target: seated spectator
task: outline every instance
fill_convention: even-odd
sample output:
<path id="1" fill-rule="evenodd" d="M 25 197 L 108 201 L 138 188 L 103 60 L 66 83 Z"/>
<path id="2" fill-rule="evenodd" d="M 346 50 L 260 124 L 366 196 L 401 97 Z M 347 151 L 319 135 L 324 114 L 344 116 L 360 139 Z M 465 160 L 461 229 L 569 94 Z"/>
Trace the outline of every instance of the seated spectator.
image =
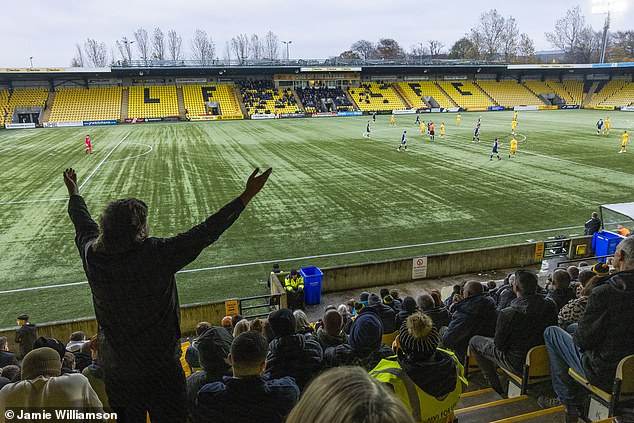
<path id="1" fill-rule="evenodd" d="M 361 312 L 366 312 L 371 309 L 376 312 L 381 320 L 384 334 L 389 334 L 394 332 L 398 330 L 395 324 L 395 318 L 396 314 L 393 308 L 388 306 L 383 303 L 378 295 L 371 293 L 368 299 L 369 306 Z"/>
<path id="2" fill-rule="evenodd" d="M 6 385 L 0 391 L 0 409 L 23 407 L 47 407 L 68 408 L 90 408 L 95 412 L 103 412 L 102 404 L 86 378 L 79 374 L 67 374 L 61 375 L 61 362 L 58 352 L 48 347 L 42 347 L 33 350 L 24 357 L 21 372 L 21 381 Z"/>
<path id="3" fill-rule="evenodd" d="M 251 331 L 255 331 L 260 333 L 264 335 L 266 337 L 265 331 L 266 321 L 265 319 L 257 318 L 252 321 L 251 322 L 249 327 Z"/>
<path id="4" fill-rule="evenodd" d="M 576 266 L 569 266 L 566 270 L 569 275 L 570 275 L 571 281 L 572 282 L 577 282 L 578 280 L 580 271 L 578 267 Z"/>
<path id="5" fill-rule="evenodd" d="M 192 374 L 186 379 L 187 391 L 187 407 L 189 414 L 193 421 L 197 421 L 195 410 L 196 399 L 199 391 L 203 386 L 210 383 L 222 381 L 223 377 L 231 375 L 231 366 L 228 360 L 233 338 L 223 327 L 211 327 L 201 335 L 198 339 L 197 347 L 200 360 L 201 371 Z"/>
<path id="6" fill-rule="evenodd" d="M 233 377 L 224 377 L 222 381 L 208 384 L 203 387 L 198 394 L 195 411 L 198 421 L 258 423 L 263 422 L 282 423 L 299 398 L 300 391 L 292 377 L 285 377 L 269 380 L 263 376 L 267 358 L 268 345 L 265 338 L 259 332 L 249 331 L 240 335 L 233 341 L 228 359 L 233 368 Z"/>
<path id="7" fill-rule="evenodd" d="M 89 366 L 92 362 L 92 356 L 91 352 L 90 341 L 87 341 L 82 344 L 81 349 L 73 354 L 75 358 L 75 368 L 77 372 L 82 373 L 83 369 Z"/>
<path id="8" fill-rule="evenodd" d="M 370 372 L 371 376 L 389 385 L 395 393 L 408 408 L 416 421 L 433 421 L 435 416 L 451 416 L 459 400 L 464 386 L 468 385 L 463 373 L 463 368 L 453 353 L 438 349 L 440 335 L 429 316 L 419 312 L 410 316 L 401 328 L 399 336 L 401 347 L 397 356 L 384 359 Z M 413 381 L 415 395 L 410 387 Z"/>
<path id="9" fill-rule="evenodd" d="M 445 299 L 444 303 L 446 307 L 450 307 L 453 302 L 454 295 L 459 295 L 461 294 L 462 286 L 458 284 L 455 284 L 452 289 L 452 293 L 450 294 L 448 298 Z"/>
<path id="10" fill-rule="evenodd" d="M 295 310 L 293 313 L 295 318 L 296 324 L 296 333 L 303 334 L 314 334 L 314 330 L 311 326 L 307 316 L 305 312 L 301 310 Z"/>
<path id="11" fill-rule="evenodd" d="M 440 291 L 436 289 L 432 289 L 428 292 L 432 297 L 434 301 L 434 306 L 436 307 L 440 307 L 444 306 L 444 302 L 442 300 L 442 295 Z"/>
<path id="12" fill-rule="evenodd" d="M 489 289 L 489 293 L 490 292 L 494 290 L 497 289 L 497 284 L 495 280 L 489 280 L 487 283 L 487 288 Z"/>
<path id="13" fill-rule="evenodd" d="M 557 321 L 557 306 L 553 301 L 537 294 L 537 276 L 528 270 L 521 269 L 515 272 L 515 278 L 512 286 L 517 298 L 511 302 L 510 306 L 499 312 L 494 338 L 481 336 L 475 336 L 470 340 L 469 344 L 479 366 L 491 387 L 502 397 L 506 395 L 499 380 L 496 367 L 500 366 L 517 374 L 521 373 L 527 352 L 533 347 L 544 344 L 543 330 Z"/>
<path id="14" fill-rule="evenodd" d="M 19 327 L 15 333 L 15 343 L 19 345 L 19 351 L 16 357 L 20 360 L 24 358 L 26 354 L 33 349 L 33 344 L 37 337 L 37 326 L 28 322 L 29 318 L 28 314 L 22 314 L 17 317 L 17 323 Z"/>
<path id="15" fill-rule="evenodd" d="M 354 312 L 354 304 L 351 309 L 349 305 L 346 304 L 342 304 L 337 307 L 337 311 L 339 312 L 342 317 L 343 322 L 342 325 L 342 329 L 344 333 L 349 334 L 351 326 L 353 322 L 352 316 L 352 312 Z"/>
<path id="16" fill-rule="evenodd" d="M 241 319 L 235 326 L 233 330 L 233 338 L 235 338 L 242 333 L 246 332 L 250 330 L 250 322 L 246 319 Z"/>
<path id="17" fill-rule="evenodd" d="M 594 275 L 589 282 L 586 282 L 580 293 L 580 296 L 570 301 L 560 309 L 558 316 L 558 326 L 573 334 L 576 329 L 577 324 L 583 315 L 587 304 L 590 293 L 600 278 Z M 592 275 L 592 272 L 588 272 Z"/>
<path id="18" fill-rule="evenodd" d="M 515 280 L 515 274 L 510 274 L 505 277 L 502 287 L 499 288 L 497 292 L 497 299 L 496 308 L 498 312 L 505 308 L 511 305 L 510 304 L 516 297 L 513 287 L 513 284 Z"/>
<path id="19" fill-rule="evenodd" d="M 348 336 L 343 330 L 343 319 L 340 313 L 336 310 L 329 310 L 324 314 L 322 326 L 317 331 L 316 338 L 324 351 L 328 348 L 337 346 L 348 342 Z"/>
<path id="20" fill-rule="evenodd" d="M 288 307 L 292 310 L 304 308 L 304 281 L 303 277 L 299 275 L 299 272 L 295 269 L 291 269 L 290 274 L 285 278 L 284 283 L 284 289 L 286 290 Z"/>
<path id="21" fill-rule="evenodd" d="M 408 317 L 416 312 L 418 308 L 416 302 L 413 297 L 408 296 L 403 299 L 401 309 L 396 316 L 396 320 L 395 321 L 396 327 L 400 328 L 407 318 Z"/>
<path id="22" fill-rule="evenodd" d="M 614 255 L 614 267 L 617 272 L 608 278 L 599 280 L 596 287 L 591 291 L 585 311 L 580 320 L 577 329 L 573 336 L 557 326 L 550 327 L 545 330 L 544 336 L 549 355 L 553 388 L 559 400 L 551 400 L 541 397 L 538 402 L 544 409 L 560 402 L 566 407 L 566 422 L 577 422 L 582 399 L 587 393 L 584 388 L 573 380 L 568 373 L 569 367 L 594 385 L 607 392 L 611 392 L 617 366 L 621 359 L 634 353 L 634 338 L 632 334 L 631 323 L 634 319 L 634 307 L 632 307 L 634 295 L 634 238 L 630 237 L 620 242 Z"/>
<path id="23" fill-rule="evenodd" d="M 10 352 L 8 346 L 8 339 L 5 337 L 0 337 L 0 368 L 10 365 L 17 365 L 18 363 L 17 359 L 14 353 Z"/>
<path id="24" fill-rule="evenodd" d="M 66 351 L 62 360 L 62 373 L 79 373 L 76 369 L 75 356 L 71 353 L 67 351 Z"/>
<path id="25" fill-rule="evenodd" d="M 435 326 L 439 331 L 443 332 L 445 328 L 449 325 L 451 317 L 450 313 L 446 306 L 436 307 L 433 298 L 430 294 L 422 294 L 417 297 L 417 302 L 419 309 L 429 316 L 430 316 Z"/>
<path id="26" fill-rule="evenodd" d="M 400 311 L 401 306 L 402 304 L 402 300 L 397 289 L 391 289 L 390 292 L 390 294 L 394 300 L 394 303 L 397 310 Z"/>
<path id="27" fill-rule="evenodd" d="M 66 350 L 72 353 L 78 352 L 86 341 L 85 333 L 81 331 L 77 331 L 72 333 L 70 337 L 69 341 L 66 345 Z"/>
<path id="28" fill-rule="evenodd" d="M 620 235 L 624 237 L 626 237 L 630 235 L 631 233 L 631 231 L 620 224 L 619 225 L 618 223 L 616 232 Z"/>
<path id="29" fill-rule="evenodd" d="M 10 380 L 11 382 L 15 382 L 20 380 L 20 376 L 21 370 L 20 366 L 16 365 L 7 365 L 2 368 L 2 377 L 4 377 Z"/>
<path id="30" fill-rule="evenodd" d="M 286 376 L 292 376 L 298 385 L 302 390 L 312 378 L 321 370 L 323 362 L 323 351 L 317 340 L 313 337 L 295 333 L 296 322 L 292 311 L 288 309 L 280 309 L 269 314 L 269 321 L 275 338 L 270 342 L 268 355 L 266 361 L 266 370 L 274 380 Z"/>
<path id="31" fill-rule="evenodd" d="M 190 368 L 192 372 L 201 367 L 200 365 L 197 344 L 198 344 L 198 340 L 205 332 L 211 328 L 211 323 L 202 321 L 198 323 L 196 327 L 196 338 L 192 341 L 190 345 L 186 350 L 185 355 L 185 359 Z M 225 320 L 227 316 L 222 320 Z M 229 317 L 229 323 L 231 320 Z"/>
<path id="32" fill-rule="evenodd" d="M 328 348 L 324 354 L 324 360 L 327 366 L 331 367 L 348 366 L 360 366 L 364 368 L 368 371 L 375 367 L 381 359 L 391 356 L 395 352 L 390 348 L 382 343 L 383 330 L 381 321 L 375 311 L 368 311 L 360 314 L 354 322 L 351 328 L 348 344 L 342 344 L 333 348 Z"/>
<path id="33" fill-rule="evenodd" d="M 553 272 L 552 279 L 553 281 L 551 289 L 545 297 L 554 301 L 557 305 L 558 310 L 560 309 L 571 300 L 576 298 L 576 292 L 570 286 L 571 278 L 568 272 L 562 269 L 558 269 Z"/>
<path id="34" fill-rule="evenodd" d="M 88 380 L 91 386 L 97 395 L 102 404 L 105 409 L 109 408 L 109 403 L 105 388 L 104 375 L 103 370 L 99 363 L 99 353 L 98 355 L 99 348 L 97 335 L 95 335 L 86 343 L 89 347 L 91 352 L 92 362 L 90 365 L 83 369 L 82 373 Z"/>
<path id="35" fill-rule="evenodd" d="M 52 338 L 38 337 L 33 344 L 33 349 L 48 347 L 54 349 L 58 354 L 60 358 L 60 363 L 63 363 L 64 357 L 66 352 L 65 345 L 57 339 Z M 63 374 L 72 372 L 72 370 L 62 365 L 61 372 Z"/>
<path id="36" fill-rule="evenodd" d="M 233 320 L 231 316 L 225 316 L 221 321 L 221 327 L 225 328 L 229 333 L 232 333 L 233 331 Z"/>
<path id="37" fill-rule="evenodd" d="M 367 307 L 369 304 L 368 300 L 369 298 L 370 293 L 365 291 L 361 293 L 360 296 L 359 302 L 363 305 Z"/>
<path id="38" fill-rule="evenodd" d="M 346 423 L 415 423 L 412 415 L 398 398 L 375 379 L 369 376 L 364 370 L 357 367 L 344 367 L 326 371 L 316 378 L 286 419 L 286 423 L 325 423 L 329 422 Z"/>
<path id="39" fill-rule="evenodd" d="M 480 282 L 474 281 L 470 281 L 465 284 L 463 291 L 463 300 L 453 305 L 454 312 L 452 314 L 450 323 L 442 338 L 443 346 L 453 350 L 461 363 L 465 363 L 467 350 L 470 339 L 474 336 L 479 335 L 487 337 L 494 337 L 497 318 L 496 306 L 493 300 L 488 294 L 484 293 L 483 286 Z"/>

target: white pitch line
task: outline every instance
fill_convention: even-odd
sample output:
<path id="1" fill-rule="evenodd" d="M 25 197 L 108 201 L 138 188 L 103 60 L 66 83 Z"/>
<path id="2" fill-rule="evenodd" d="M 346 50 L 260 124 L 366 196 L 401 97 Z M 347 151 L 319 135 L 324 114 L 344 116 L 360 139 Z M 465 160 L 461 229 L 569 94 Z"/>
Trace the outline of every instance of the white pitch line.
<path id="1" fill-rule="evenodd" d="M 578 229 L 583 227 L 577 226 L 557 228 L 507 234 L 493 235 L 460 239 L 406 245 L 400 246 L 384 247 L 344 252 L 332 253 L 300 257 L 251 262 L 192 269 L 178 271 L 177 274 L 216 270 L 234 268 L 238 268 L 258 265 L 296 261 L 359 254 L 412 248 L 419 247 L 439 245 L 500 238 L 534 234 L 549 232 Z M 0 291 L 0 295 L 21 292 L 64 287 L 87 284 L 87 281 L 68 283 L 45 286 L 31 287 Z"/>
<path id="2" fill-rule="evenodd" d="M 91 178 L 97 171 L 105 162 L 119 145 L 124 141 L 126 140 L 129 135 L 129 133 L 128 133 L 112 148 L 106 156 L 95 168 L 90 174 L 83 182 L 79 187 L 78 187 L 80 191 L 88 182 Z"/>
<path id="3" fill-rule="evenodd" d="M 0 205 L 24 204 L 29 203 L 47 202 L 58 201 L 68 200 L 67 196 L 64 198 L 56 198 L 42 199 L 28 200 L 12 201 L 4 202 L 0 202 Z"/>
<path id="4" fill-rule="evenodd" d="M 153 147 L 149 145 L 141 143 L 129 142 L 128 145 L 133 144 L 137 145 L 141 145 L 149 148 L 148 150 L 140 154 L 120 159 L 111 160 L 107 163 L 112 163 L 121 161 L 125 161 L 138 158 L 148 154 L 152 152 L 153 151 Z"/>

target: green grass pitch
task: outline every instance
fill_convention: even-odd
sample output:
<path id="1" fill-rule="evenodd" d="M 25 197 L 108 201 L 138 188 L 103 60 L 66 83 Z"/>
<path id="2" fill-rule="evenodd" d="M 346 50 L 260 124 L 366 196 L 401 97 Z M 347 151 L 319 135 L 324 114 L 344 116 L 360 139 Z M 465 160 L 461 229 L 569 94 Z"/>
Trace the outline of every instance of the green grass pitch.
<path id="1" fill-rule="evenodd" d="M 74 232 L 67 214 L 62 169 L 73 166 L 78 172 L 83 194 L 95 220 L 108 202 L 119 197 L 136 196 L 149 204 L 151 236 L 169 236 L 193 226 L 239 194 L 249 173 L 256 167 L 275 169 L 267 186 L 226 233 L 187 268 L 195 269 L 523 232 L 582 225 L 599 204 L 631 201 L 634 193 L 634 151 L 618 155 L 622 130 L 633 128 L 634 114 L 612 112 L 612 135 L 596 136 L 595 122 L 607 111 L 559 111 L 519 112 L 518 158 L 508 159 L 512 112 L 463 113 L 461 125 L 457 127 L 455 114 L 425 114 L 420 118 L 435 120 L 437 142 L 431 143 L 414 123 L 415 115 L 396 116 L 396 128 L 389 127 L 389 116 L 380 116 L 372 126 L 371 140 L 363 137 L 368 117 L 125 125 L 108 127 L 0 131 L 0 291 L 86 281 L 73 240 Z M 89 286 L 83 284 L 56 288 L 0 294 L 0 327 L 14 325 L 17 313 L 29 312 L 34 323 L 93 315 Z M 178 274 L 177 279 L 182 304 L 265 293 L 270 263 Z M 328 266 L 429 254 L 438 252 L 513 243 L 562 233 L 541 233 L 281 262 L 283 270 L 304 265 Z M 493 137 L 500 137 L 502 161 L 489 161 Z M 477 116 L 482 116 L 481 143 L 470 143 Z M 83 139 L 90 132 L 95 153 L 85 157 Z M 403 129 L 408 133 L 408 152 L 396 151 Z M 446 123 L 446 138 L 440 142 L 440 123 Z M 564 234 L 581 233 L 581 229 L 563 230 Z"/>

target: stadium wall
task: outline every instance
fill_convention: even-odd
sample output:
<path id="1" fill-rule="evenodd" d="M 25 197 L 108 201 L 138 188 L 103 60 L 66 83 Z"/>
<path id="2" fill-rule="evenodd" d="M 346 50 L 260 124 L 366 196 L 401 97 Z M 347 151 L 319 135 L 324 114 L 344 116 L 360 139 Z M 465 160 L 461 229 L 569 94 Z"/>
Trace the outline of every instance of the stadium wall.
<path id="1" fill-rule="evenodd" d="M 424 256 L 341 266 L 323 268 L 322 292 L 326 293 L 398 284 L 421 279 L 421 289 L 425 286 L 424 279 L 436 278 L 488 270 L 521 267 L 538 263 L 542 260 L 539 246 L 543 254 L 543 243 L 533 242 L 500 247 L 495 247 L 438 254 L 426 256 L 426 273 L 423 278 L 414 278 L 414 262 Z M 193 334 L 198 322 L 207 321 L 217 325 L 226 314 L 224 301 L 181 305 L 181 331 L 183 336 Z M 71 333 L 77 331 L 83 331 L 89 337 L 97 332 L 97 324 L 95 318 L 76 319 L 45 323 L 34 321 L 38 326 L 38 335 L 58 339 L 66 344 Z M 281 301 L 282 308 L 288 304 L 282 282 L 287 273 L 271 274 L 271 294 L 282 294 Z M 592 251 L 588 247 L 586 255 L 574 255 L 576 245 L 585 244 L 589 247 L 591 242 L 591 236 L 571 238 L 569 259 L 579 259 L 593 255 Z M 8 338 L 10 351 L 17 351 L 17 346 L 14 341 L 16 327 L 0 329 L 0 335 Z"/>

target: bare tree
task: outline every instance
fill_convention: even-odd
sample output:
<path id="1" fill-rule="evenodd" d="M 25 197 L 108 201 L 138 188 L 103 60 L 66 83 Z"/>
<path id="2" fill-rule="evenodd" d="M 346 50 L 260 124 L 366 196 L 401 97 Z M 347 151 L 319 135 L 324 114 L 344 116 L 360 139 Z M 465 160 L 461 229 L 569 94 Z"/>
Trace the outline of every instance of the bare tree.
<path id="1" fill-rule="evenodd" d="M 223 51 L 223 59 L 228 66 L 231 62 L 232 57 L 231 48 L 229 41 L 228 40 L 225 44 L 225 47 Z"/>
<path id="2" fill-rule="evenodd" d="M 357 53 L 350 50 L 349 50 L 342 52 L 338 57 L 339 59 L 346 60 L 359 60 L 360 58 L 361 57 Z"/>
<path id="3" fill-rule="evenodd" d="M 132 53 L 131 44 L 135 42 L 130 40 L 124 36 L 120 41 L 118 40 L 116 41 L 116 45 L 118 49 L 120 55 L 123 62 L 128 64 L 132 62 Z"/>
<path id="4" fill-rule="evenodd" d="M 478 59 L 480 54 L 477 46 L 472 38 L 473 37 L 465 36 L 460 39 L 454 43 L 450 49 L 449 56 L 454 59 Z"/>
<path id="5" fill-rule="evenodd" d="M 88 64 L 93 67 L 102 67 L 106 66 L 108 58 L 107 55 L 107 49 L 105 43 L 100 43 L 93 39 L 88 38 L 84 45 L 84 49 L 86 56 Z"/>
<path id="6" fill-rule="evenodd" d="M 140 58 L 146 65 L 149 57 L 149 47 L 148 34 L 146 30 L 142 28 L 137 29 L 139 30 L 134 31 L 134 36 L 136 41 L 136 45 L 139 52 Z"/>
<path id="7" fill-rule="evenodd" d="M 207 35 L 206 31 L 199 29 L 195 29 L 194 37 L 191 42 L 192 56 L 194 59 L 199 61 L 202 66 L 210 65 L 213 61 L 215 53 L 215 45 L 212 39 Z"/>
<path id="8" fill-rule="evenodd" d="M 514 60 L 518 53 L 520 37 L 520 33 L 518 28 L 517 21 L 511 15 L 504 21 L 504 29 L 501 40 L 501 52 L 503 55 L 506 62 L 508 63 Z"/>
<path id="9" fill-rule="evenodd" d="M 580 5 L 568 10 L 564 16 L 556 21 L 554 31 L 545 33 L 547 40 L 555 47 L 563 51 L 567 60 L 574 63 L 580 60 L 581 40 L 583 36 L 587 42 L 589 32 L 592 32 L 592 28 L 586 22 L 585 17 L 581 12 Z"/>
<path id="10" fill-rule="evenodd" d="M 610 44 L 609 55 L 612 59 L 620 61 L 631 61 L 634 57 L 634 30 L 630 30 L 626 31 L 618 31 L 610 36 Z"/>
<path id="11" fill-rule="evenodd" d="M 471 30 L 471 37 L 474 42 L 479 48 L 485 60 L 493 60 L 499 55 L 505 29 L 505 20 L 496 9 L 491 9 L 490 11 L 482 13 L 476 27 Z M 477 43 L 475 42 L 477 38 Z"/>
<path id="12" fill-rule="evenodd" d="M 258 35 L 256 34 L 252 34 L 250 40 L 249 49 L 250 47 L 250 58 L 254 60 L 259 60 L 262 58 L 263 50 L 263 46 Z"/>
<path id="13" fill-rule="evenodd" d="M 76 49 L 76 53 L 71 62 L 71 66 L 74 67 L 83 67 L 85 62 L 84 55 L 83 51 L 79 43 L 75 44 Z"/>
<path id="14" fill-rule="evenodd" d="M 518 45 L 518 54 L 522 58 L 524 62 L 536 62 L 535 53 L 535 47 L 534 42 L 526 33 L 522 33 L 519 40 Z"/>
<path id="15" fill-rule="evenodd" d="M 263 58 L 271 60 L 277 60 L 279 57 L 279 39 L 277 35 L 271 31 L 268 31 L 265 36 L 264 40 L 263 53 Z"/>
<path id="16" fill-rule="evenodd" d="M 365 40 L 360 40 L 354 43 L 353 43 L 351 47 L 351 51 L 358 53 L 360 57 L 364 60 L 370 59 L 375 55 L 376 51 L 376 47 L 372 42 Z"/>
<path id="17" fill-rule="evenodd" d="M 429 40 L 428 43 L 430 55 L 432 59 L 440 54 L 443 48 L 444 48 L 444 44 L 441 42 L 437 40 Z"/>
<path id="18" fill-rule="evenodd" d="M 415 44 L 411 45 L 410 50 L 410 56 L 423 59 L 422 58 L 422 57 L 430 55 L 429 51 L 426 47 L 422 46 L 422 43 L 417 43 L 419 44 Z"/>
<path id="19" fill-rule="evenodd" d="M 378 54 L 384 59 L 392 59 L 401 58 L 405 56 L 404 50 L 400 46 L 396 40 L 388 38 L 384 39 L 380 39 L 377 45 L 376 49 Z"/>
<path id="20" fill-rule="evenodd" d="M 181 60 L 182 37 L 174 30 L 168 31 L 167 41 L 169 56 L 170 60 L 174 61 Z"/>
<path id="21" fill-rule="evenodd" d="M 152 58 L 159 60 L 165 60 L 165 49 L 166 51 L 165 42 L 165 37 L 163 31 L 158 27 L 154 29 L 152 39 L 152 45 L 153 51 Z"/>
<path id="22" fill-rule="evenodd" d="M 239 34 L 230 40 L 231 50 L 237 60 L 239 64 L 244 64 L 248 57 L 250 48 L 249 37 L 245 34 Z"/>

